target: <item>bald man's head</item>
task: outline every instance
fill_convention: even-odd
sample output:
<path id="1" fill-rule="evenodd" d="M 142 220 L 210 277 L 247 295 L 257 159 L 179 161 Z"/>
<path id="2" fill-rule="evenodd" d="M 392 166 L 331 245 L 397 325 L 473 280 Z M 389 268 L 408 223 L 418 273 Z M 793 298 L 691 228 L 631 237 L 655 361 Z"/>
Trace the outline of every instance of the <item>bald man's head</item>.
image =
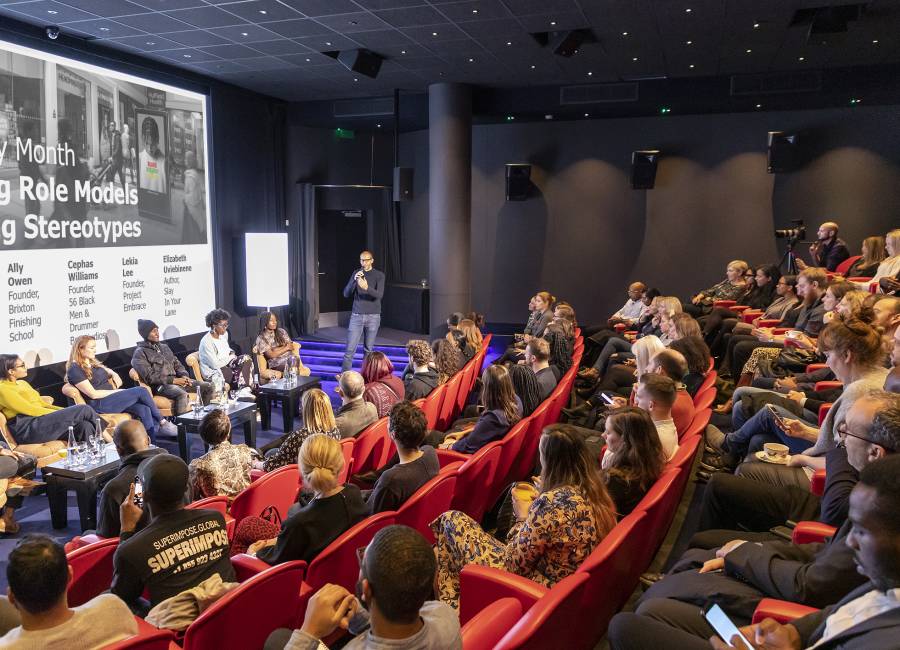
<path id="1" fill-rule="evenodd" d="M 124 457 L 148 449 L 150 445 L 150 440 L 146 430 L 142 423 L 138 420 L 133 419 L 122 422 L 116 426 L 113 435 L 113 441 L 120 457 Z"/>
<path id="2" fill-rule="evenodd" d="M 820 241 L 830 239 L 828 238 L 836 237 L 839 229 L 837 222 L 825 222 L 820 225 L 817 232 L 817 236 Z"/>

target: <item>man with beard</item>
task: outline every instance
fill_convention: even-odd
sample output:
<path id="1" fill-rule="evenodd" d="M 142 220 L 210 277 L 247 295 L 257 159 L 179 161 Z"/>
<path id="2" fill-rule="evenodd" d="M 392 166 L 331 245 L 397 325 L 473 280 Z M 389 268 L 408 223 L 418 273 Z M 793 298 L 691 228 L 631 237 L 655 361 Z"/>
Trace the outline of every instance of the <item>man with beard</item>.
<path id="1" fill-rule="evenodd" d="M 339 585 L 327 584 L 312 597 L 307 606 L 302 627 L 292 633 L 288 630 L 275 630 L 266 642 L 265 649 L 314 650 L 320 647 L 320 642 L 341 626 L 357 636 L 344 646 L 347 650 L 402 649 L 462 649 L 462 642 L 458 615 L 448 604 L 432 600 L 436 562 L 432 548 L 419 532 L 406 526 L 392 525 L 378 532 L 359 558 L 360 570 L 355 596 Z"/>
<path id="2" fill-rule="evenodd" d="M 741 628 L 741 633 L 753 643 L 753 648 L 772 650 L 799 650 L 804 648 L 856 650 L 897 647 L 897 636 L 900 631 L 900 518 L 897 507 L 900 502 L 900 455 L 894 454 L 870 463 L 861 472 L 859 482 L 851 493 L 849 517 L 852 527 L 844 543 L 852 550 L 857 569 L 868 581 L 847 594 L 837 603 L 782 626 L 771 619 Z M 717 638 L 707 641 L 659 621 L 630 613 L 616 615 L 610 625 L 611 647 L 615 650 L 668 647 L 690 650 L 709 649 L 739 648 L 746 650 L 748 646 L 736 637 L 729 640 L 730 646 Z"/>

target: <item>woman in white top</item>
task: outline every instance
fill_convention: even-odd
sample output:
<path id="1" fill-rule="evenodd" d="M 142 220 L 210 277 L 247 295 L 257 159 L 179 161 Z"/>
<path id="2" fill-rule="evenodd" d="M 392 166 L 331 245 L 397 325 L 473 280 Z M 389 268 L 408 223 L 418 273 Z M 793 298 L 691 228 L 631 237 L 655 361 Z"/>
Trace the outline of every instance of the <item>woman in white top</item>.
<path id="1" fill-rule="evenodd" d="M 201 340 L 199 347 L 199 357 L 201 373 L 204 380 L 212 382 L 216 389 L 221 391 L 226 383 L 238 390 L 238 398 L 253 399 L 252 361 L 249 355 L 238 355 L 230 348 L 227 331 L 230 314 L 227 310 L 217 308 L 208 313 L 205 318 L 206 325 L 211 329 Z"/>
<path id="2" fill-rule="evenodd" d="M 876 274 L 870 282 L 878 282 L 878 292 L 894 292 L 900 289 L 900 281 L 897 280 L 897 275 L 900 274 L 900 229 L 896 229 L 887 233 L 885 237 L 885 245 L 888 256 L 878 267 Z M 881 282 L 884 278 L 885 282 Z"/>

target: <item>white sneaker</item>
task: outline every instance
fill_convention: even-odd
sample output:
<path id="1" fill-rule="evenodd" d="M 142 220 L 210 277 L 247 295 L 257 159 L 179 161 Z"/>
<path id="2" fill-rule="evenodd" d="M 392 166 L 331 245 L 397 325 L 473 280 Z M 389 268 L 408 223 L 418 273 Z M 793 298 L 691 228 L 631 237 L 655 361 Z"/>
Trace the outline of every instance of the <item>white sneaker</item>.
<path id="1" fill-rule="evenodd" d="M 251 388 L 247 387 L 244 387 L 237 392 L 236 397 L 237 401 L 256 401 L 256 398 Z"/>
<path id="2" fill-rule="evenodd" d="M 157 430 L 157 435 L 162 437 L 171 438 L 176 438 L 178 433 L 177 426 L 168 420 L 163 419 L 159 424 Z"/>

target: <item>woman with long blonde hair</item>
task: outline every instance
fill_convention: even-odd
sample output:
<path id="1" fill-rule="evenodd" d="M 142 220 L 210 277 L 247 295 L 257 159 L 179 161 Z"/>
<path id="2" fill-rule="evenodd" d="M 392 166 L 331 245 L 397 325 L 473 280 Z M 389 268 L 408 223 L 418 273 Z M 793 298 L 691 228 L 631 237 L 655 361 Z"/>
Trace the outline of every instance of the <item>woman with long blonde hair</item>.
<path id="1" fill-rule="evenodd" d="M 174 425 L 164 420 L 149 391 L 141 386 L 123 389 L 121 377 L 113 370 L 102 364 L 96 357 L 96 340 L 93 336 L 83 335 L 76 338 L 72 346 L 66 366 L 65 381 L 75 387 L 84 398 L 85 402 L 99 414 L 112 413 L 126 413 L 141 421 L 153 442 L 160 431 L 168 436 L 178 435 Z"/>
<path id="2" fill-rule="evenodd" d="M 520 483 L 512 489 L 512 501 L 516 522 L 508 534 L 506 543 L 488 534 L 470 516 L 458 511 L 446 512 L 431 524 L 437 540 L 438 582 L 441 600 L 456 605 L 459 597 L 459 573 L 467 563 L 505 570 L 550 587 L 575 571 L 591 552 L 612 529 L 616 521 L 616 508 L 598 471 L 596 458 L 591 455 L 582 437 L 572 426 L 556 424 L 545 428 L 539 442 L 539 452 L 542 470 L 538 484 Z"/>
<path id="3" fill-rule="evenodd" d="M 879 264 L 877 271 L 871 282 L 878 282 L 878 292 L 885 292 L 896 293 L 900 287 L 900 280 L 898 280 L 898 274 L 900 274 L 900 229 L 896 229 L 887 233 L 885 237 L 885 246 L 888 257 Z"/>
<path id="4" fill-rule="evenodd" d="M 344 467 L 344 459 L 340 443 L 332 437 L 322 434 L 312 434 L 304 440 L 295 459 L 298 463 L 304 490 L 312 493 L 311 498 L 301 507 L 294 507 L 276 536 L 254 542 L 247 550 L 268 564 L 273 565 L 296 560 L 310 562 L 325 548 L 352 526 L 368 516 L 368 508 L 357 486 L 349 484 L 343 485 L 337 480 Z M 250 528 L 242 522 L 235 539 L 243 532 L 240 527 Z"/>
<path id="5" fill-rule="evenodd" d="M 264 463 L 264 469 L 268 472 L 278 468 L 295 462 L 301 446 L 308 437 L 315 434 L 322 434 L 340 441 L 340 433 L 337 427 L 331 403 L 327 395 L 321 389 L 310 389 L 303 393 L 301 408 L 303 426 L 283 437 L 277 449 L 267 451 Z"/>

